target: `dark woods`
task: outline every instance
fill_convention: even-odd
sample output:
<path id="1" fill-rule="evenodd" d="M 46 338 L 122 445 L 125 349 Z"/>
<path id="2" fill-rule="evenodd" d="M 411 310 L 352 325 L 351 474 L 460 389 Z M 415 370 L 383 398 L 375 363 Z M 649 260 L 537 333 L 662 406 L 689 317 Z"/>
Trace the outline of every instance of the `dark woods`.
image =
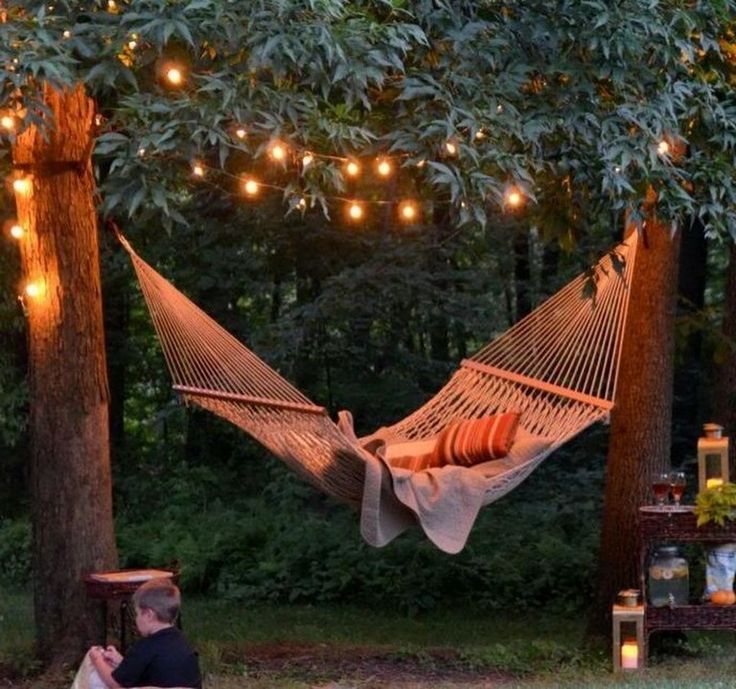
<path id="1" fill-rule="evenodd" d="M 102 272 L 111 403 L 110 410 L 116 525 L 122 566 L 180 564 L 185 590 L 260 601 L 367 602 L 417 611 L 469 596 L 480 607 L 552 605 L 577 609 L 591 598 L 598 547 L 607 428 L 597 427 L 551 457 L 522 487 L 484 512 L 465 551 L 456 557 L 444 556 L 414 533 L 383 550 L 370 549 L 360 540 L 357 515 L 315 493 L 240 432 L 203 412 L 182 407 L 171 393 L 163 359 L 125 255 L 110 234 L 102 237 Z M 505 328 L 597 258 L 614 240 L 612 227 L 586 236 L 574 249 L 543 238 L 519 219 L 489 223 L 487 230 L 448 230 L 444 225 L 348 227 L 313 214 L 283 223 L 282 210 L 265 203 L 249 208 L 217 207 L 211 199 L 189 209 L 190 226 L 168 237 L 141 227 L 127 228 L 137 250 L 222 324 L 322 405 L 353 410 L 359 433 L 367 433 L 417 407 L 442 385 L 459 359 Z M 712 397 L 709 382 L 733 365 L 733 343 L 721 328 L 727 291 L 728 252 L 722 245 L 700 243 L 697 251 L 683 251 L 673 462 L 692 476 L 698 424 L 725 414 L 723 397 Z M 25 344 L 22 308 L 10 297 L 15 279 L 12 248 L 0 248 L 4 300 L 0 306 L 0 460 L 4 477 L 0 507 L 0 578 L 4 584 L 24 585 L 29 575 Z"/>

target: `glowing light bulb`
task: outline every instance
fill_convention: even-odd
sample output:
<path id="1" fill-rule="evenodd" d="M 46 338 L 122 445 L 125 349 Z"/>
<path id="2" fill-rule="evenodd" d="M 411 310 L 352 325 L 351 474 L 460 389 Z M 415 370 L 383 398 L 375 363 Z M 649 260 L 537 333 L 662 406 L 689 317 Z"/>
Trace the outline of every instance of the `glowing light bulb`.
<path id="1" fill-rule="evenodd" d="M 351 220 L 359 220 L 363 218 L 364 214 L 364 209 L 360 204 L 356 202 L 352 202 L 348 208 L 348 214 Z"/>
<path id="2" fill-rule="evenodd" d="M 285 145 L 279 142 L 274 142 L 269 149 L 269 154 L 274 161 L 281 162 L 285 160 L 287 151 Z"/>
<path id="3" fill-rule="evenodd" d="M 423 158 L 422 160 L 418 161 L 416 165 L 417 168 L 422 168 L 425 166 L 426 162 Z"/>
<path id="4" fill-rule="evenodd" d="M 524 202 L 525 197 L 523 193 L 516 187 L 511 187 L 505 192 L 504 197 L 505 205 L 513 209 L 519 208 Z"/>
<path id="5" fill-rule="evenodd" d="M 235 131 L 235 136 L 239 139 L 245 139 L 247 135 L 247 133 L 246 129 L 242 127 L 238 127 Z"/>
<path id="6" fill-rule="evenodd" d="M 243 189 L 248 196 L 254 196 L 258 194 L 260 189 L 258 182 L 251 178 L 249 178 L 243 181 Z"/>
<path id="7" fill-rule="evenodd" d="M 3 115 L 0 119 L 0 126 L 6 130 L 11 131 L 15 129 L 15 118 L 10 115 Z"/>
<path id="8" fill-rule="evenodd" d="M 345 168 L 347 174 L 351 177 L 357 177 L 360 173 L 361 168 L 359 164 L 355 161 L 349 161 Z"/>
<path id="9" fill-rule="evenodd" d="M 11 236 L 15 239 L 18 240 L 22 239 L 25 235 L 25 230 L 20 224 L 15 224 L 11 226 L 9 231 Z"/>
<path id="10" fill-rule="evenodd" d="M 306 168 L 314 162 L 314 156 L 310 152 L 306 152 L 303 156 L 302 158 L 302 162 L 303 168 Z"/>
<path id="11" fill-rule="evenodd" d="M 34 281 L 26 284 L 24 291 L 27 296 L 33 299 L 41 298 L 45 293 L 45 284 L 41 281 Z"/>
<path id="12" fill-rule="evenodd" d="M 172 85 L 177 86 L 181 85 L 183 83 L 184 77 L 182 72 L 179 68 L 175 67 L 169 67 L 166 72 L 166 78 Z"/>
<path id="13" fill-rule="evenodd" d="M 63 31 L 62 36 L 64 39 L 68 39 L 70 38 L 72 34 L 70 30 L 67 29 Z"/>
<path id="14" fill-rule="evenodd" d="M 476 140 L 483 140 L 486 136 L 485 132 L 481 129 L 476 132 L 475 137 Z"/>
<path id="15" fill-rule="evenodd" d="M 296 204 L 297 208 L 301 210 L 305 210 L 307 206 L 307 202 L 305 198 L 301 197 Z"/>
<path id="16" fill-rule="evenodd" d="M 26 177 L 21 177 L 23 178 L 18 178 L 13 181 L 13 188 L 15 192 L 22 195 L 26 195 L 30 194 L 32 187 L 31 180 Z"/>
<path id="17" fill-rule="evenodd" d="M 399 208 L 399 212 L 400 218 L 404 221 L 408 222 L 412 222 L 416 220 L 418 216 L 418 210 L 416 205 L 411 201 L 403 201 Z"/>
<path id="18" fill-rule="evenodd" d="M 449 155 L 454 156 L 458 154 L 458 148 L 456 143 L 452 141 L 447 141 L 445 144 L 445 150 Z"/>
<path id="19" fill-rule="evenodd" d="M 128 41 L 127 46 L 130 51 L 135 50 L 137 46 L 138 45 L 136 40 L 132 39 Z"/>
<path id="20" fill-rule="evenodd" d="M 386 177 L 390 175 L 392 171 L 392 167 L 389 161 L 383 159 L 378 162 L 377 169 L 378 172 L 382 177 Z"/>
<path id="21" fill-rule="evenodd" d="M 663 156 L 669 154 L 671 149 L 670 144 L 665 140 L 663 140 L 658 143 L 657 150 L 658 154 Z"/>
<path id="22" fill-rule="evenodd" d="M 107 5 L 109 11 L 114 12 L 117 8 L 117 4 L 115 0 L 108 0 Z"/>
<path id="23" fill-rule="evenodd" d="M 204 177 L 205 171 L 204 172 L 204 167 L 199 163 L 195 163 L 192 167 L 192 172 L 194 176 L 199 177 Z"/>
<path id="24" fill-rule="evenodd" d="M 140 147 L 137 152 L 137 154 L 140 158 L 141 157 L 145 156 L 146 152 L 146 150 L 144 147 Z"/>

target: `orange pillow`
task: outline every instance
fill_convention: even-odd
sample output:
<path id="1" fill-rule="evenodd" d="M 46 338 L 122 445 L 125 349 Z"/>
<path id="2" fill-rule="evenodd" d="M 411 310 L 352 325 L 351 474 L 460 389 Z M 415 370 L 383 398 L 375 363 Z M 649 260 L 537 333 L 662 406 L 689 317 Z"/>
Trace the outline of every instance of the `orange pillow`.
<path id="1" fill-rule="evenodd" d="M 431 461 L 436 443 L 435 438 L 406 441 L 387 443 L 384 452 L 384 457 L 389 464 L 394 467 L 406 469 L 415 472 L 432 467 Z"/>
<path id="2" fill-rule="evenodd" d="M 492 416 L 458 421 L 450 424 L 439 434 L 431 463 L 434 466 L 452 464 L 466 467 L 493 459 L 499 459 L 507 455 L 514 441 L 520 418 L 520 414 L 516 412 L 507 412 Z"/>

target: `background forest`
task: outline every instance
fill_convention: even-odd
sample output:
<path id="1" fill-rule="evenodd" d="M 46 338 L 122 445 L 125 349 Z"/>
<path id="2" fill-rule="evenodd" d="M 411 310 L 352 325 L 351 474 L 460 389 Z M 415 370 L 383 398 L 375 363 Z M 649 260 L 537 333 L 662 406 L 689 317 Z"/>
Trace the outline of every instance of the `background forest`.
<path id="1" fill-rule="evenodd" d="M 126 256 L 111 234 L 103 236 L 102 270 L 111 406 L 115 515 L 121 561 L 123 567 L 180 565 L 184 591 L 252 601 L 291 602 L 362 602 L 411 613 L 463 599 L 481 608 L 550 606 L 576 610 L 591 598 L 598 546 L 607 428 L 595 427 L 556 453 L 519 489 L 483 511 L 466 549 L 454 558 L 441 553 L 415 532 L 378 551 L 361 542 L 357 514 L 313 491 L 239 431 L 212 416 L 180 405 L 173 396 L 161 353 Z M 583 236 L 547 239 L 530 211 L 496 217 L 485 229 L 449 229 L 440 222 L 405 226 L 386 221 L 356 227 L 312 213 L 284 217 L 282 204 L 261 199 L 255 204 L 204 192 L 189 198 L 182 211 L 190 224 L 168 234 L 144 223 L 124 229 L 141 253 L 222 324 L 333 413 L 342 408 L 353 410 L 358 433 L 367 433 L 412 411 L 442 385 L 457 362 L 596 260 L 618 237 L 622 219 L 608 216 Z M 0 488 L 0 585 L 24 586 L 29 578 L 29 551 L 24 316 L 13 290 L 18 278 L 14 245 L 0 243 L 0 459 L 4 479 Z M 699 424 L 710 419 L 708 376 L 726 344 L 719 336 L 727 248 L 713 241 L 708 248 L 698 228 L 686 232 L 682 255 L 673 465 L 687 469 L 691 482 Z"/>

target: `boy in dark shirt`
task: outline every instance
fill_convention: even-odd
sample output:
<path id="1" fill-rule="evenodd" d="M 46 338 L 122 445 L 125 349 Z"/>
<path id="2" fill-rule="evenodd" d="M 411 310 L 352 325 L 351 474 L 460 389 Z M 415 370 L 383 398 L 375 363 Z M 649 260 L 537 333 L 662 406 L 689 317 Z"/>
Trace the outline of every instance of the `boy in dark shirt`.
<path id="1" fill-rule="evenodd" d="M 104 684 L 111 689 L 145 686 L 169 688 L 178 687 L 201 689 L 201 680 L 197 655 L 191 648 L 180 630 L 174 626 L 180 607 L 180 591 L 169 579 L 152 579 L 140 586 L 133 595 L 137 628 L 143 638 L 134 644 L 124 657 L 111 645 L 106 649 L 97 646 L 90 649 L 89 657 Z"/>

